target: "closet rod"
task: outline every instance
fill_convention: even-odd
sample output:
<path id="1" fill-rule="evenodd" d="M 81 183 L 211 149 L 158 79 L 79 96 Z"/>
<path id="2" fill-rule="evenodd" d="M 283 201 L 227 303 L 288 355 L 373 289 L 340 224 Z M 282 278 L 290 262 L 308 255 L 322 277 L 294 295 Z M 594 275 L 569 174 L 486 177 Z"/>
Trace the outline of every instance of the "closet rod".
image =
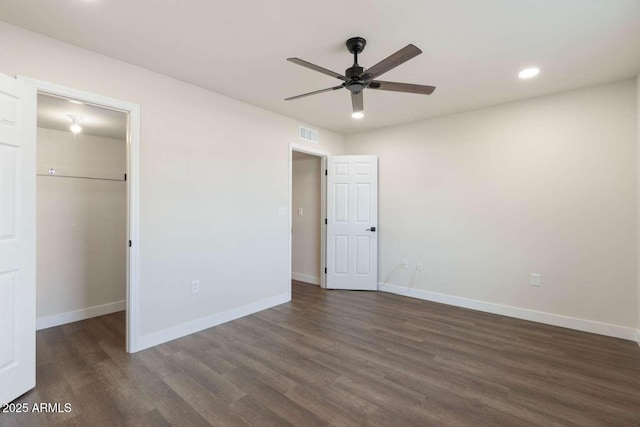
<path id="1" fill-rule="evenodd" d="M 122 182 L 126 181 L 126 178 L 124 179 L 99 178 L 94 177 L 74 176 L 62 175 L 42 174 L 36 174 L 39 176 L 55 177 L 66 178 L 73 178 L 86 179 L 95 180 L 116 181 L 122 181 Z"/>

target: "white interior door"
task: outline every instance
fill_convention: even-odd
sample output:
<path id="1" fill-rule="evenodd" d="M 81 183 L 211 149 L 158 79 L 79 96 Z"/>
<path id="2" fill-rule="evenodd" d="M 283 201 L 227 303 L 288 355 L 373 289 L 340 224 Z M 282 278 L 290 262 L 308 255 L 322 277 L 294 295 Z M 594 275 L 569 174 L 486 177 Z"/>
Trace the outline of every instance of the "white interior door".
<path id="1" fill-rule="evenodd" d="M 329 156 L 327 171 L 327 288 L 334 289 L 365 290 L 377 290 L 377 209 L 378 187 L 378 160 L 376 156 L 357 156 Z"/>
<path id="2" fill-rule="evenodd" d="M 10 402 L 35 386 L 35 244 L 36 110 L 36 89 L 0 73 L 0 404 Z"/>

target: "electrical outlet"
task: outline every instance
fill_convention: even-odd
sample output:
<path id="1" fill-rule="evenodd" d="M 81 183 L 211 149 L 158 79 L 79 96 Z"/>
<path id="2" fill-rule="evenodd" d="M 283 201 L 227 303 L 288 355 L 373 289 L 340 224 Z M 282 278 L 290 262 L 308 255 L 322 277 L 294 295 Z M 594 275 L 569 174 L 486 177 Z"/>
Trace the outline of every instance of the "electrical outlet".
<path id="1" fill-rule="evenodd" d="M 191 292 L 192 294 L 196 294 L 199 293 L 200 289 L 200 284 L 199 280 L 193 280 L 191 286 Z"/>
<path id="2" fill-rule="evenodd" d="M 540 274 L 532 273 L 530 275 L 530 284 L 531 286 L 540 287 L 541 285 L 541 276 Z"/>
<path id="3" fill-rule="evenodd" d="M 417 263 L 416 267 L 416 271 L 421 272 L 423 269 L 422 263 Z"/>
<path id="4" fill-rule="evenodd" d="M 408 262 L 409 261 L 405 259 L 403 260 L 402 261 L 402 268 L 407 269 L 409 264 Z"/>

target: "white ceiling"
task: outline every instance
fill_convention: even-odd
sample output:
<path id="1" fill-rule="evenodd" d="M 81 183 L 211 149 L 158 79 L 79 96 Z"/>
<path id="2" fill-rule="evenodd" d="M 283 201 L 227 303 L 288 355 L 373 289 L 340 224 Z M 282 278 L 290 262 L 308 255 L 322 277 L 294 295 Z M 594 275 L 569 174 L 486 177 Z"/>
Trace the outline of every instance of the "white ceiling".
<path id="1" fill-rule="evenodd" d="M 303 121 L 344 133 L 396 124 L 634 76 L 640 71 L 640 0 L 390 0 L 314 1 L 288 0 L 194 0 L 187 2 L 164 0 L 1 0 L 0 19 L 191 83 Z M 425 53 L 383 75 L 382 80 L 436 85 L 436 93 L 426 96 L 368 90 L 365 94 L 365 118 L 357 122 L 350 117 L 351 107 L 348 91 L 340 90 L 285 103 L 283 98 L 336 85 L 337 80 L 287 62 L 287 57 L 298 57 L 341 73 L 351 65 L 352 58 L 344 46 L 346 38 L 363 35 L 369 42 L 359 62 L 367 68 L 411 42 Z M 522 67 L 537 65 L 543 72 L 531 81 L 519 81 L 515 75 Z"/>
<path id="2" fill-rule="evenodd" d="M 83 134 L 92 135 L 101 137 L 117 139 L 122 141 L 126 139 L 126 128 L 127 118 L 125 113 L 86 104 L 79 104 L 73 103 L 66 99 L 46 95 L 38 94 L 37 121 L 38 127 L 70 132 L 70 126 L 72 122 L 68 115 L 81 116 L 83 119 L 78 123 L 81 125 Z"/>

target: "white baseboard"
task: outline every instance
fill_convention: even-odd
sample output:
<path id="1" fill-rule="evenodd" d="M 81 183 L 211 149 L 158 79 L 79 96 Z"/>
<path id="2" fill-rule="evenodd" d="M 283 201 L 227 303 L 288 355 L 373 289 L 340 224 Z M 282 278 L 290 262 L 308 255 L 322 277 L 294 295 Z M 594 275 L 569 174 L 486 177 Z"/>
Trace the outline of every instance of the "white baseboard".
<path id="1" fill-rule="evenodd" d="M 243 317 L 250 315 L 255 313 L 291 301 L 291 294 L 287 292 L 267 299 L 246 305 L 209 316 L 184 323 L 170 328 L 144 335 L 139 337 L 135 351 L 139 351 L 179 338 Z"/>
<path id="2" fill-rule="evenodd" d="M 419 299 L 491 313 L 556 326 L 618 338 L 640 342 L 640 337 L 635 329 L 617 325 L 582 319 L 499 304 L 416 289 L 408 289 L 397 285 L 379 283 L 378 287 L 380 291 L 388 292 Z"/>
<path id="3" fill-rule="evenodd" d="M 87 319 L 112 313 L 122 311 L 126 309 L 126 301 L 120 301 L 94 306 L 83 309 L 42 317 L 36 319 L 36 330 L 44 329 Z"/>
<path id="4" fill-rule="evenodd" d="M 307 275 L 299 273 L 293 273 L 292 271 L 291 276 L 293 280 L 295 280 L 307 283 L 316 285 L 320 285 L 320 278 L 315 276 Z"/>

